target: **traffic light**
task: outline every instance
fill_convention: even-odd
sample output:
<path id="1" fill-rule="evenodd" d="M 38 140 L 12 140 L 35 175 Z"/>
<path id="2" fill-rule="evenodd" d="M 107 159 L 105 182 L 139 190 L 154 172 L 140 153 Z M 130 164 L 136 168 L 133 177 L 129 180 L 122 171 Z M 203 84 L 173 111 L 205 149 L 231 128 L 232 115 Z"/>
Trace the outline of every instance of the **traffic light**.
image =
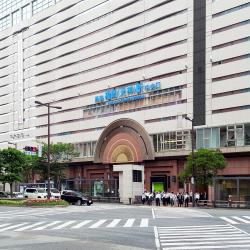
<path id="1" fill-rule="evenodd" d="M 37 147 L 29 146 L 25 146 L 24 148 L 25 154 L 30 155 L 36 155 L 38 151 L 38 148 Z"/>

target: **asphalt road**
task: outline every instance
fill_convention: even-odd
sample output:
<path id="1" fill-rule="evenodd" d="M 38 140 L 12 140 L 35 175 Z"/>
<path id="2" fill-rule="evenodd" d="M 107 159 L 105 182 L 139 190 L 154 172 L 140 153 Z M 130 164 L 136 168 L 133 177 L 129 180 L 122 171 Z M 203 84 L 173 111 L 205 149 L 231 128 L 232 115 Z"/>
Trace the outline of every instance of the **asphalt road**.
<path id="1" fill-rule="evenodd" d="M 83 206 L 79 207 L 75 206 L 70 206 L 66 208 L 30 208 L 0 207 L 0 249 L 23 250 L 38 250 L 42 249 L 53 250 L 64 250 L 68 249 L 77 250 L 122 250 L 163 249 L 167 250 L 204 249 L 250 249 L 250 210 L 232 209 L 219 209 L 189 208 L 121 205 L 117 204 L 95 204 L 91 207 Z"/>

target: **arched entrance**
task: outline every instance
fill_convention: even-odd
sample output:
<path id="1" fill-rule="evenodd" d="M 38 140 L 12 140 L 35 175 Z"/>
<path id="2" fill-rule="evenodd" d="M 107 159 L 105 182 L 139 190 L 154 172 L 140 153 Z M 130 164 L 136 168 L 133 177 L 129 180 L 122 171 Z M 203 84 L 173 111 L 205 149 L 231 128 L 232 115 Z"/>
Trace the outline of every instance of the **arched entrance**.
<path id="1" fill-rule="evenodd" d="M 102 133 L 97 143 L 94 159 L 94 163 L 99 163 L 113 165 L 113 171 L 119 172 L 119 188 L 120 198 L 122 202 L 127 203 L 136 196 L 141 194 L 144 189 L 144 166 L 143 162 L 149 160 L 154 160 L 154 151 L 150 137 L 144 128 L 137 122 L 131 119 L 124 118 L 112 122 Z"/>

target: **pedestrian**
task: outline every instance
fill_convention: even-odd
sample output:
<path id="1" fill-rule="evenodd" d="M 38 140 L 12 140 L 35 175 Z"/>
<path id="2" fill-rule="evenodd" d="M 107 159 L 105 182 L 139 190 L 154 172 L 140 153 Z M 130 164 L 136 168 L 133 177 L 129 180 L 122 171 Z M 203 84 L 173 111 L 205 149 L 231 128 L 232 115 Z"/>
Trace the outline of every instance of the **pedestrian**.
<path id="1" fill-rule="evenodd" d="M 184 195 L 184 201 L 185 207 L 188 207 L 189 203 L 189 197 L 190 197 L 188 193 L 186 192 Z"/>
<path id="2" fill-rule="evenodd" d="M 180 193 L 178 193 L 177 196 L 177 201 L 178 207 L 181 207 L 183 203 L 183 195 Z"/>
<path id="3" fill-rule="evenodd" d="M 151 206 L 153 201 L 154 197 L 153 193 L 149 193 L 148 198 L 148 205 Z"/>
<path id="4" fill-rule="evenodd" d="M 228 207 L 232 207 L 232 195 L 229 195 L 228 198 Z"/>
<path id="5" fill-rule="evenodd" d="M 171 191 L 170 198 L 170 203 L 171 207 L 173 207 L 176 199 L 176 195 L 172 192 Z"/>
<path id="6" fill-rule="evenodd" d="M 166 204 L 167 206 L 170 205 L 170 194 L 171 193 L 167 192 L 166 197 Z"/>
<path id="7" fill-rule="evenodd" d="M 143 206 L 144 205 L 146 201 L 146 196 L 145 192 L 143 194 L 142 192 L 142 197 L 141 198 Z"/>
<path id="8" fill-rule="evenodd" d="M 161 194 L 158 192 L 157 192 L 155 197 L 156 201 L 156 206 L 160 206 Z"/>
<path id="9" fill-rule="evenodd" d="M 166 193 L 164 191 L 162 195 L 162 200 L 163 206 L 166 206 Z"/>
<path id="10" fill-rule="evenodd" d="M 198 203 L 200 199 L 200 195 L 197 191 L 194 195 L 195 202 L 195 206 L 198 206 Z"/>

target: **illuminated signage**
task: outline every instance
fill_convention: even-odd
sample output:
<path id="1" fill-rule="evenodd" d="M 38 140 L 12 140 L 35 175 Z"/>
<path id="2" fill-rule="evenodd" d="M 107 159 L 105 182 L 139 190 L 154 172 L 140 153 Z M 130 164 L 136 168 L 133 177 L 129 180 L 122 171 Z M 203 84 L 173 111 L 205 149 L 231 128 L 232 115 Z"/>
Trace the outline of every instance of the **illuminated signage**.
<path id="1" fill-rule="evenodd" d="M 95 103 L 102 103 L 107 102 L 108 105 L 110 105 L 133 101 L 143 99 L 145 98 L 145 94 L 160 89 L 160 82 L 144 83 L 143 83 L 138 82 L 133 85 L 130 85 L 122 87 L 113 88 L 106 91 L 103 95 L 97 96 L 95 98 Z"/>

